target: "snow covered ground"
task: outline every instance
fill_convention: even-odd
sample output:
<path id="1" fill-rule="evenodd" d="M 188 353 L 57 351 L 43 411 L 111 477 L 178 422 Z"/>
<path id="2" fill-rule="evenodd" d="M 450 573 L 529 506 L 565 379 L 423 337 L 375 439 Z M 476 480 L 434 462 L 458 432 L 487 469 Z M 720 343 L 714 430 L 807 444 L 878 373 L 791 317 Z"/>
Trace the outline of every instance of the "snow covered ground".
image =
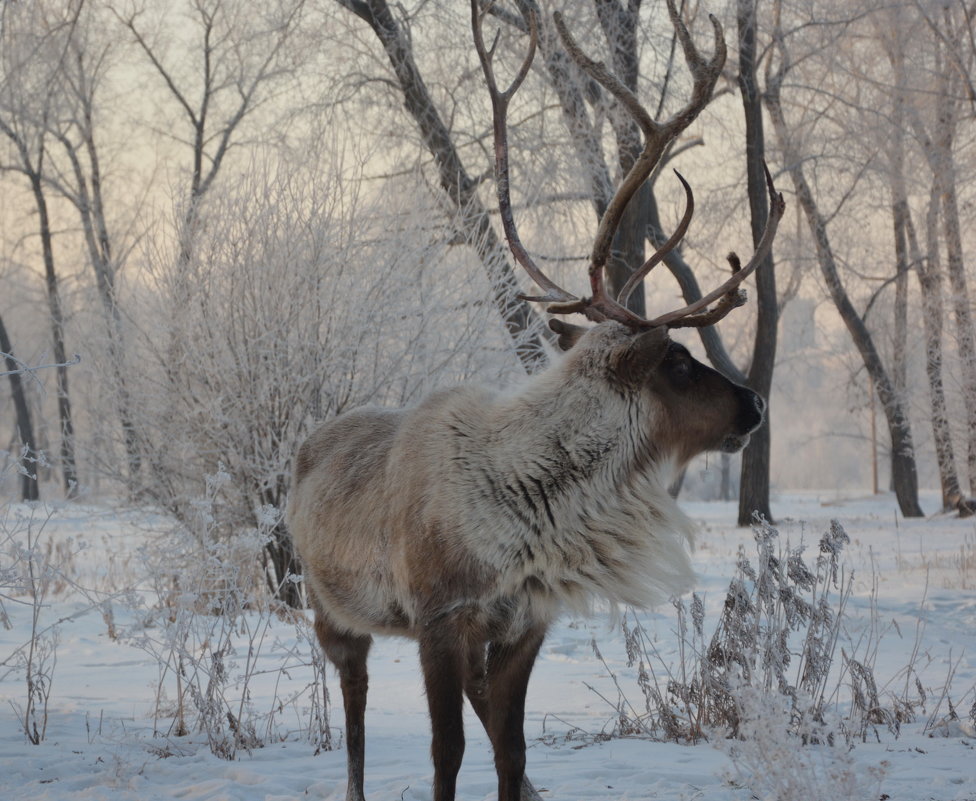
<path id="1" fill-rule="evenodd" d="M 159 663 L 127 638 L 113 639 L 109 631 L 133 625 L 138 612 L 116 598 L 111 618 L 76 589 L 52 586 L 49 603 L 41 610 L 41 627 L 60 620 L 46 735 L 39 745 L 28 744 L 16 712 L 27 696 L 23 672 L 0 669 L 0 800 L 109 799 L 238 799 L 242 801 L 345 797 L 345 757 L 341 748 L 316 754 L 305 738 L 301 691 L 311 680 L 293 624 L 273 619 L 261 639 L 250 692 L 251 707 L 264 715 L 277 708 L 261 746 L 227 761 L 214 756 L 203 733 L 175 736 L 156 708 Z M 862 797 L 900 801 L 976 801 L 976 742 L 972 715 L 976 694 L 976 523 L 943 516 L 916 521 L 899 520 L 892 497 L 854 498 L 806 492 L 773 499 L 782 537 L 814 547 L 832 517 L 841 521 L 851 539 L 843 564 L 856 575 L 843 647 L 849 652 L 869 641 L 880 691 L 898 695 L 911 662 L 926 692 L 925 709 L 896 736 L 880 725 L 848 754 L 844 749 L 769 750 L 766 771 L 830 788 L 829 777 L 847 771 Z M 729 801 L 763 797 L 763 778 L 744 775 L 720 737 L 693 746 L 605 736 L 614 730 L 618 692 L 607 666 L 630 703 L 643 704 L 634 669 L 627 666 L 621 634 L 604 618 L 562 620 L 549 635 L 533 674 L 527 701 L 528 774 L 546 799 L 669 799 Z M 430 798 L 429 734 L 421 681 L 412 642 L 378 641 L 371 656 L 371 687 L 367 718 L 367 797 L 374 800 Z M 59 543 L 80 587 L 106 592 L 134 583 L 141 569 L 137 549 L 154 538 L 162 522 L 134 512 L 71 504 L 34 512 L 36 523 L 48 517 L 40 541 Z M 740 544 L 753 555 L 752 532 L 735 528 L 732 504 L 683 503 L 686 510 L 703 524 L 695 559 L 708 620 L 719 614 Z M 488 742 L 471 714 L 458 798 L 494 798 L 495 780 Z M 3 602 L 12 627 L 0 630 L 0 663 L 31 638 L 31 607 L 6 598 Z M 675 611 L 669 606 L 641 616 L 662 655 L 675 653 Z M 342 726 L 337 681 L 328 674 L 334 705 L 331 721 L 338 739 Z M 25 507 L 7 508 L 8 532 Z M 922 503 L 930 511 L 938 505 L 931 494 Z M 806 797 L 838 798 L 835 790 Z M 82 539 L 88 547 L 69 558 Z M 950 721 L 950 700 L 960 719 Z M 300 700 L 284 703 L 293 691 Z"/>

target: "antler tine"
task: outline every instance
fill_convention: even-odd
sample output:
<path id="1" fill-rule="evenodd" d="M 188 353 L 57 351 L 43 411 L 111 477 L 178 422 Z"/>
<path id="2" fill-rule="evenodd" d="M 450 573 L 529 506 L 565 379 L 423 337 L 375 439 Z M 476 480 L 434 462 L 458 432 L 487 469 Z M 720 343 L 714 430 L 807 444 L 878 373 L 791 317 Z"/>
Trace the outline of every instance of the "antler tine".
<path id="1" fill-rule="evenodd" d="M 603 63 L 592 60 L 583 51 L 566 26 L 561 13 L 555 11 L 553 18 L 564 47 L 579 67 L 617 99 L 625 108 L 641 129 L 645 138 L 645 145 L 641 153 L 621 183 L 606 209 L 601 219 L 593 247 L 589 272 L 593 300 L 602 300 L 606 297 L 604 287 L 604 269 L 609 256 L 614 235 L 628 202 L 653 169 L 667 143 L 662 137 L 662 127 L 652 119 L 633 93 L 612 74 Z M 619 305 L 613 299 L 607 298 L 612 306 Z"/>
<path id="2" fill-rule="evenodd" d="M 475 45 L 485 78 L 492 104 L 495 159 L 496 190 L 501 218 L 507 241 L 515 259 L 546 294 L 539 296 L 520 296 L 527 300 L 564 303 L 578 300 L 575 296 L 555 284 L 537 266 L 521 242 L 514 219 L 510 195 L 507 129 L 507 116 L 508 104 L 526 77 L 533 61 L 538 42 L 538 23 L 535 8 L 528 11 L 530 38 L 528 51 L 513 81 L 504 92 L 499 91 L 495 77 L 492 62 L 495 51 L 495 43 L 489 51 L 485 46 L 482 28 L 482 20 L 491 3 L 486 4 L 484 12 L 480 9 L 478 0 L 471 0 L 472 31 Z"/>
<path id="3" fill-rule="evenodd" d="M 734 309 L 745 304 L 747 300 L 746 291 L 741 288 L 735 288 L 723 295 L 712 309 L 700 313 L 692 314 L 677 321 L 671 327 L 677 328 L 686 327 L 702 327 L 714 324 L 723 318 Z M 734 275 L 741 270 L 741 264 L 737 255 L 732 251 L 727 257 Z"/>
<path id="4" fill-rule="evenodd" d="M 609 71 L 604 63 L 592 60 L 584 52 L 567 27 L 560 11 L 553 11 L 553 20 L 562 41 L 568 53 L 582 69 L 623 104 L 645 134 L 657 132 L 662 127 L 650 117 L 646 110 L 630 89 L 623 85 L 615 75 Z"/>
<path id="5" fill-rule="evenodd" d="M 713 27 L 715 42 L 715 52 L 711 60 L 707 61 L 701 57 L 675 5 L 673 0 L 667 0 L 667 4 L 669 16 L 686 58 L 687 63 L 696 83 L 710 80 L 711 73 L 716 72 L 720 73 L 724 65 L 727 55 L 727 50 L 724 38 L 724 31 L 718 19 L 712 14 L 707 15 Z"/>
<path id="6" fill-rule="evenodd" d="M 548 303 L 547 311 L 553 314 L 581 313 L 594 321 L 611 319 L 639 329 L 663 325 L 690 325 L 706 316 L 695 314 L 720 297 L 727 296 L 708 316 L 726 312 L 741 302 L 736 288 L 768 251 L 782 210 L 772 212 L 756 255 L 746 269 L 698 303 L 651 321 L 636 315 L 623 305 L 638 283 L 683 239 L 695 207 L 691 188 L 679 173 L 687 198 L 686 211 L 674 235 L 627 281 L 617 300 L 606 294 L 605 270 L 614 237 L 627 204 L 653 170 L 669 143 L 694 120 L 708 101 L 724 65 L 727 53 L 722 28 L 715 17 L 710 16 L 715 35 L 715 52 L 709 61 L 700 56 L 672 0 L 667 0 L 669 13 L 695 82 L 688 103 L 663 124 L 652 119 L 632 91 L 622 84 L 604 65 L 589 58 L 576 43 L 558 11 L 553 18 L 564 47 L 579 67 L 617 99 L 644 133 L 644 147 L 622 181 L 602 216 L 593 246 L 589 273 L 592 297 L 580 299 L 553 283 L 537 266 L 520 241 L 510 199 L 507 130 L 508 104 L 526 77 L 534 58 L 539 36 L 537 11 L 533 6 L 526 12 L 530 33 L 529 49 L 511 85 L 504 91 L 499 91 L 492 66 L 497 40 L 489 50 L 484 43 L 482 21 L 494 0 L 488 0 L 483 9 L 478 0 L 470 0 L 474 41 L 492 102 L 495 157 L 496 189 L 503 228 L 514 257 L 545 294 L 520 298 Z M 772 196 L 772 183 L 767 170 L 767 180 Z"/>
<path id="7" fill-rule="evenodd" d="M 738 268 L 739 261 L 735 254 L 730 254 L 729 260 L 732 265 L 733 276 L 719 287 L 706 295 L 696 302 L 648 321 L 649 326 L 665 325 L 670 328 L 689 327 L 698 327 L 712 324 L 721 319 L 733 309 L 744 302 L 739 286 L 745 278 L 753 272 L 769 253 L 779 222 L 785 211 L 785 201 L 782 194 L 776 190 L 767 164 L 763 163 L 770 204 L 769 212 L 763 233 L 752 257 L 745 267 Z M 713 310 L 698 314 L 710 304 L 718 299 L 722 299 Z"/>
<path id="8" fill-rule="evenodd" d="M 646 261 L 642 267 L 631 275 L 618 295 L 617 302 L 625 306 L 634 289 L 664 257 L 678 245 L 686 233 L 694 211 L 694 197 L 690 185 L 678 171 L 674 170 L 675 174 L 684 186 L 686 194 L 686 209 L 678 226 L 670 238 L 656 250 L 654 254 Z"/>
<path id="9" fill-rule="evenodd" d="M 606 295 L 604 274 L 615 234 L 627 204 L 653 170 L 670 141 L 690 124 L 706 104 L 719 77 L 726 57 L 726 50 L 721 25 L 711 16 L 716 38 L 715 52 L 711 60 L 705 61 L 695 48 L 672 0 L 668 0 L 669 11 L 694 79 L 692 97 L 684 108 L 663 124 L 653 120 L 630 89 L 625 86 L 600 62 L 593 61 L 582 50 L 572 36 L 558 12 L 554 14 L 554 22 L 566 49 L 578 66 L 619 101 L 644 133 L 644 147 L 609 203 L 600 222 L 592 250 L 589 274 L 592 294 L 591 305 L 603 315 L 635 327 L 647 327 L 647 321 L 631 313 L 621 302 Z M 621 291 L 620 298 L 626 298 L 634 289 L 629 285 L 626 295 Z M 644 274 L 655 265 L 645 266 Z"/>

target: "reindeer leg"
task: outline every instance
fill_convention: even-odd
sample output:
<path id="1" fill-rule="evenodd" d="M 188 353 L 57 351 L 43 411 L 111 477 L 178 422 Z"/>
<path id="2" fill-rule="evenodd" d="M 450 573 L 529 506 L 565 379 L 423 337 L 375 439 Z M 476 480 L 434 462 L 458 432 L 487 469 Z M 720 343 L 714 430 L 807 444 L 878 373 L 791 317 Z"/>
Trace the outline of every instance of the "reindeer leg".
<path id="1" fill-rule="evenodd" d="M 517 801 L 528 798 L 538 798 L 538 794 L 525 777 L 524 709 L 527 686 L 534 662 L 545 635 L 544 627 L 530 630 L 517 641 L 510 643 L 492 643 L 489 648 L 487 663 L 487 686 L 488 732 L 493 744 L 499 785 L 499 801 Z"/>
<path id="2" fill-rule="evenodd" d="M 364 801 L 364 762 L 365 740 L 364 717 L 368 685 L 366 662 L 372 641 L 371 637 L 339 631 L 321 610 L 316 609 L 314 627 L 320 644 L 326 656 L 335 666 L 339 674 L 345 712 L 346 732 L 347 767 L 348 779 L 346 801 Z"/>
<path id="3" fill-rule="evenodd" d="M 452 625 L 428 626 L 420 638 L 420 659 L 424 677 L 432 729 L 432 756 L 434 767 L 434 801 L 454 801 L 457 776 L 462 761 L 465 744 L 463 729 L 463 699 L 462 694 L 464 667 L 463 635 Z"/>
<path id="4" fill-rule="evenodd" d="M 489 728 L 489 714 L 487 692 L 485 649 L 480 642 L 469 649 L 464 686 L 465 694 L 487 733 L 491 736 Z M 523 774 L 520 797 L 521 801 L 542 801 L 541 797 L 532 784 L 528 777 Z"/>

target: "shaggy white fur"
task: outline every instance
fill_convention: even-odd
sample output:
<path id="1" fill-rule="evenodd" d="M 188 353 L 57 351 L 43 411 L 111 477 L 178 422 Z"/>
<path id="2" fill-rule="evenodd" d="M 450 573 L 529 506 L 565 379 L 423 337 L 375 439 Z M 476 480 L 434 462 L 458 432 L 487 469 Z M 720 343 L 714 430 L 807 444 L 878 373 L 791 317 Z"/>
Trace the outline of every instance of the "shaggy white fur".
<path id="1" fill-rule="evenodd" d="M 646 607 L 690 588 L 694 578 L 688 551 L 695 527 L 666 491 L 676 469 L 674 458 L 653 441 L 660 401 L 643 384 L 622 385 L 614 370 L 634 337 L 616 322 L 596 326 L 565 356 L 546 371 L 505 392 L 469 385 L 436 392 L 410 410 L 361 409 L 337 419 L 316 432 L 302 451 L 288 521 L 314 596 L 333 621 L 352 631 L 415 634 L 425 619 L 463 609 L 514 637 L 532 623 L 548 624 L 563 606 L 585 611 L 596 600 Z"/>

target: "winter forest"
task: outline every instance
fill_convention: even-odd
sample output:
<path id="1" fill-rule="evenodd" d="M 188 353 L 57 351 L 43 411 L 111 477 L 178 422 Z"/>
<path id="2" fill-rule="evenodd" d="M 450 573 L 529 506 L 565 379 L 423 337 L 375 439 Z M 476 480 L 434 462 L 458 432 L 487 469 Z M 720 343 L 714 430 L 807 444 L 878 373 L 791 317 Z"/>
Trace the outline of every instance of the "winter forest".
<path id="1" fill-rule="evenodd" d="M 515 386 L 560 357 L 539 288 L 511 254 L 498 205 L 491 99 L 472 36 L 472 7 L 460 0 L 0 0 L 0 743 L 0 796 L 13 799 L 346 798 L 345 730 L 339 682 L 315 642 L 299 560 L 284 518 L 297 452 L 315 425 L 360 406 L 411 407 L 435 389 L 470 382 Z M 654 121 L 675 120 L 655 165 L 622 212 L 605 277 L 614 296 L 678 227 L 686 206 L 678 171 L 694 190 L 694 213 L 684 238 L 632 292 L 626 307 L 647 319 L 695 302 L 729 278 L 729 251 L 752 257 L 770 215 L 763 163 L 787 203 L 770 252 L 743 285 L 748 301 L 715 324 L 672 332 L 698 359 L 768 399 L 766 419 L 741 454 L 708 453 L 695 457 L 669 488 L 698 527 L 695 592 L 656 609 L 560 617 L 541 650 L 526 703 L 527 772 L 543 799 L 976 799 L 976 96 L 976 3 L 963 0 L 478 0 L 500 84 L 515 77 L 532 39 L 538 51 L 507 111 L 510 204 L 526 251 L 560 285 L 582 298 L 599 223 L 645 146 L 634 112 L 582 60 L 600 61 Z M 431 798 L 430 729 L 414 644 L 390 639 L 373 647 L 365 797 Z M 491 746 L 472 715 L 458 798 L 495 798 Z M 701 91 L 701 63 L 728 49 L 712 89 Z"/>

